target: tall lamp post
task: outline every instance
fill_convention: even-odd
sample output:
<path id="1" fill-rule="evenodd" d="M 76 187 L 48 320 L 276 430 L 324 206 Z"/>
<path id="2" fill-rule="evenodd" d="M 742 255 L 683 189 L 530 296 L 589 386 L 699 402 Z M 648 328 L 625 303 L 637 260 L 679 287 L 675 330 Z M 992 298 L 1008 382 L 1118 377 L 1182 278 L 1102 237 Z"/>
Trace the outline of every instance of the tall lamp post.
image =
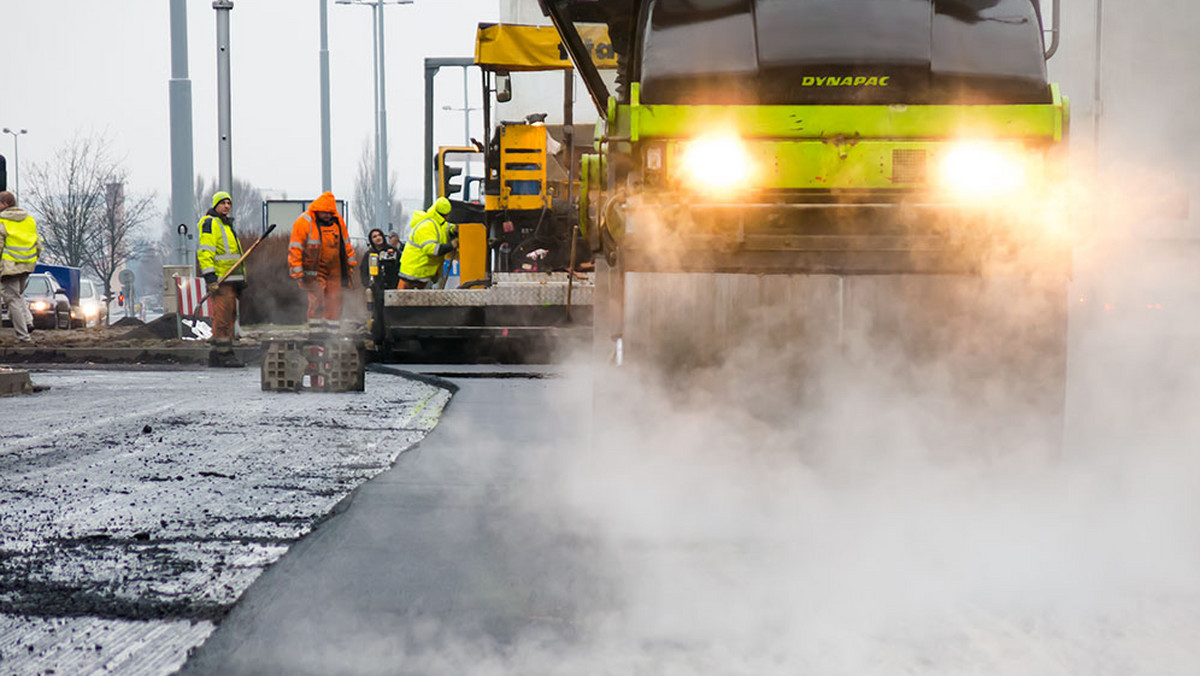
<path id="1" fill-rule="evenodd" d="M 482 110 L 480 108 L 467 105 L 461 107 L 457 107 L 449 105 L 443 105 L 441 109 L 445 111 L 456 112 L 460 111 L 464 113 L 464 147 L 472 147 L 470 133 L 470 111 Z"/>
<path id="2" fill-rule="evenodd" d="M 15 131 L 9 128 L 5 127 L 2 132 L 12 136 L 14 140 L 14 160 L 13 164 L 14 186 L 13 194 L 17 197 L 19 203 L 19 148 L 18 140 L 20 135 L 27 134 L 27 129 L 22 129 Z"/>
<path id="3" fill-rule="evenodd" d="M 391 206 L 387 199 L 387 144 L 386 103 L 383 6 L 387 4 L 405 5 L 412 4 L 415 0 L 336 0 L 337 4 L 347 5 L 372 6 L 375 78 L 374 85 L 374 96 L 376 112 L 375 129 L 375 182 L 376 198 L 375 211 L 376 227 L 387 232 L 389 214 Z"/>

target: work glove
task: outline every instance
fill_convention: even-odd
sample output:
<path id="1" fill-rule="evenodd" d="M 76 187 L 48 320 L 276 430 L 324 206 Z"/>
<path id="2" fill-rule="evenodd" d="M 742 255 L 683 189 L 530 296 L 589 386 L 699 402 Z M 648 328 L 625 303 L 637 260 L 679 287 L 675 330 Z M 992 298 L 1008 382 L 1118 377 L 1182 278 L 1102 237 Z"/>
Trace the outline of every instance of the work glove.
<path id="1" fill-rule="evenodd" d="M 435 255 L 444 256 L 451 253 L 457 249 L 457 240 L 452 240 L 451 242 L 439 245 Z"/>
<path id="2" fill-rule="evenodd" d="M 210 272 L 204 274 L 204 278 L 208 287 L 211 288 L 217 285 L 218 280 L 218 276 L 214 273 Z"/>

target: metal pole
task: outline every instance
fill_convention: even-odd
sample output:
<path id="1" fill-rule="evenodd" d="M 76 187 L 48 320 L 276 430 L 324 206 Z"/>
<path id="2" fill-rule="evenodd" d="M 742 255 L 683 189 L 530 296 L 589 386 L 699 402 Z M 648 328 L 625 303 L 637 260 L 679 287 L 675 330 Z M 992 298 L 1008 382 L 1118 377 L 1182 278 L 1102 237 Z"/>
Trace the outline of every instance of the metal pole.
<path id="1" fill-rule="evenodd" d="M 470 108 L 469 103 L 468 80 L 468 66 L 463 66 L 463 83 L 464 97 L 463 101 L 464 117 L 464 146 L 468 147 L 471 146 L 470 138 L 470 121 L 469 116 Z M 464 199 L 466 198 L 464 185 Z"/>
<path id="2" fill-rule="evenodd" d="M 376 7 L 378 14 L 377 36 L 378 42 L 378 56 L 377 61 L 379 72 L 378 82 L 379 100 L 378 110 L 380 151 L 379 156 L 379 177 L 377 205 L 378 227 L 388 232 L 388 215 L 391 206 L 387 203 L 388 160 L 387 126 L 386 122 L 386 91 L 384 21 L 384 5 L 381 0 Z"/>
<path id="3" fill-rule="evenodd" d="M 433 181 L 434 152 L 433 143 L 433 111 L 434 79 L 439 70 L 439 66 L 434 63 L 435 59 L 426 58 L 425 63 L 425 138 L 423 159 L 423 171 L 425 179 L 423 208 L 432 204 L 434 192 Z"/>
<path id="4" fill-rule="evenodd" d="M 1103 114 L 1102 83 L 1102 69 L 1103 9 L 1103 0 L 1096 0 L 1095 35 L 1095 42 L 1093 123 L 1093 149 L 1096 167 L 1099 163 L 1101 133 L 1101 119 Z"/>
<path id="5" fill-rule="evenodd" d="M 425 205 L 431 204 L 435 198 L 434 177 L 433 177 L 436 152 L 434 146 L 434 109 L 433 105 L 434 89 L 434 80 L 441 67 L 469 67 L 474 65 L 474 58 L 450 58 L 428 57 L 425 60 L 425 150 L 423 160 Z"/>
<path id="6" fill-rule="evenodd" d="M 17 199 L 20 204 L 19 176 L 19 134 L 14 134 L 14 167 L 13 171 L 14 175 L 14 195 Z M 22 129 L 21 134 L 26 133 Z"/>
<path id="7" fill-rule="evenodd" d="M 188 54 L 186 0 L 171 0 L 170 10 L 171 54 L 171 78 L 169 82 L 171 177 L 171 210 L 172 220 L 177 226 L 194 223 L 197 217 L 193 210 L 193 180 L 194 172 L 192 102 L 191 87 L 188 70 Z M 180 264 L 187 264 L 191 256 L 190 246 L 185 237 L 180 248 Z"/>
<path id="8" fill-rule="evenodd" d="M 232 192 L 233 177 L 232 166 L 231 135 L 230 78 L 230 12 L 233 8 L 233 0 L 214 0 L 212 7 L 217 11 L 217 39 L 218 115 L 219 153 L 219 177 L 218 186 L 220 190 Z"/>
<path id="9" fill-rule="evenodd" d="M 320 42 L 319 58 L 320 68 L 320 80 L 321 134 L 322 154 L 321 158 L 322 192 L 331 190 L 331 131 L 330 108 L 330 71 L 328 37 L 328 13 L 327 0 L 320 0 L 319 6 Z"/>
<path id="10" fill-rule="evenodd" d="M 372 10 L 373 80 L 373 111 L 379 111 L 379 93 L 380 89 L 379 80 L 378 38 L 378 16 L 374 8 Z M 380 164 L 381 152 L 380 139 L 379 116 L 374 113 L 373 118 L 374 130 L 373 177 L 374 188 L 371 193 L 377 193 L 380 182 Z M 372 209 L 374 215 L 373 220 L 378 221 L 378 203 L 376 199 Z M 382 224 L 376 222 L 374 226 L 386 230 Z"/>

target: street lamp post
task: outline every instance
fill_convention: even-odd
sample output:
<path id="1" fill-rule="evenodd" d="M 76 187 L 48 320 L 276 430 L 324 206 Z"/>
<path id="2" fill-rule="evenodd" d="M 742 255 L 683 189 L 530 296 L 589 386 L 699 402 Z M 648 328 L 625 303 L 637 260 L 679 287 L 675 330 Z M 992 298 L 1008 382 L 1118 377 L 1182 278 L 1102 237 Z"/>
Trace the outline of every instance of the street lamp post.
<path id="1" fill-rule="evenodd" d="M 479 107 L 466 106 L 462 107 L 456 107 L 449 105 L 444 105 L 441 109 L 445 111 L 456 112 L 460 111 L 464 113 L 464 147 L 472 147 L 470 133 L 470 115 L 471 111 L 481 110 Z"/>
<path id="2" fill-rule="evenodd" d="M 218 114 L 218 164 L 219 174 L 218 189 L 233 193 L 233 172 L 232 167 L 230 81 L 231 74 L 230 53 L 230 14 L 234 6 L 233 0 L 213 0 L 212 7 L 216 12 L 217 46 Z"/>
<path id="3" fill-rule="evenodd" d="M 14 180 L 14 188 L 13 193 L 17 198 L 19 203 L 19 150 L 18 137 L 27 133 L 27 129 L 22 129 L 15 131 L 9 128 L 5 127 L 2 132 L 13 136 L 14 150 L 13 172 Z"/>
<path id="4" fill-rule="evenodd" d="M 386 115 L 384 36 L 383 5 L 388 4 L 406 5 L 412 4 L 415 0 L 335 0 L 337 4 L 367 6 L 372 6 L 375 67 L 374 95 L 376 108 L 375 146 L 376 150 L 375 165 L 375 184 L 376 198 L 375 211 L 376 227 L 388 231 L 388 215 L 391 207 L 387 199 L 387 138 Z"/>

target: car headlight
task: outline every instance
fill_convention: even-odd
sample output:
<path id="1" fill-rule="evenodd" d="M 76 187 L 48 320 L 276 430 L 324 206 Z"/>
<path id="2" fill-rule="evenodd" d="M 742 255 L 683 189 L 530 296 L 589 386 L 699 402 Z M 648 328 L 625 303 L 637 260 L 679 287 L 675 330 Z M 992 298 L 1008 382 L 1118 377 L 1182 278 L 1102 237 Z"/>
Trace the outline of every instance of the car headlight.
<path id="1" fill-rule="evenodd" d="M 88 318 L 96 317 L 99 312 L 99 305 L 94 301 L 86 301 L 81 304 L 81 308 L 85 317 Z"/>
<path id="2" fill-rule="evenodd" d="M 745 143 L 733 134 L 720 134 L 700 137 L 687 143 L 681 154 L 681 172 L 683 177 L 693 188 L 707 192 L 728 193 L 747 187 L 751 181 L 752 167 Z"/>
<path id="3" fill-rule="evenodd" d="M 962 142 L 950 147 L 941 154 L 937 177 L 939 186 L 946 191 L 965 197 L 986 198 L 1012 194 L 1028 187 L 1029 177 L 1029 157 L 1022 149 L 1009 145 L 981 142 Z"/>
<path id="4" fill-rule="evenodd" d="M 40 301 L 34 301 L 30 303 L 30 310 L 37 312 L 42 312 L 46 311 L 50 309 L 50 304 L 46 301 L 38 300 Z"/>

